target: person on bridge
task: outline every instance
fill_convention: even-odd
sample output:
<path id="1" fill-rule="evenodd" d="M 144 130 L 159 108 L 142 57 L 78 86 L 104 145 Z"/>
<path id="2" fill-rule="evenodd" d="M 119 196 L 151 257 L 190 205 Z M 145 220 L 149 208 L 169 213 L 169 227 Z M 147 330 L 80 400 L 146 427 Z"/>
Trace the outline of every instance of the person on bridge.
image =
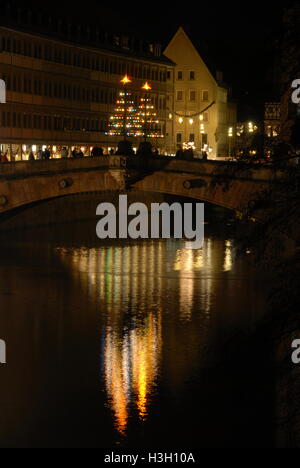
<path id="1" fill-rule="evenodd" d="M 206 150 L 202 151 L 202 160 L 206 160 L 204 161 L 208 160 L 208 155 L 206 151 L 204 151 Z"/>
<path id="2" fill-rule="evenodd" d="M 96 157 L 103 156 L 103 148 L 99 147 L 97 145 L 93 147 L 91 155 L 93 156 L 91 157 Z"/>
<path id="3" fill-rule="evenodd" d="M 94 157 L 98 156 L 98 153 L 99 149 L 97 145 L 93 147 L 91 152 L 91 156 Z"/>
<path id="4" fill-rule="evenodd" d="M 1 163 L 5 163 L 9 162 L 7 155 L 7 152 L 3 153 L 1 153 Z"/>
<path id="5" fill-rule="evenodd" d="M 46 148 L 43 155 L 43 159 L 48 160 L 50 159 L 51 154 L 49 148 Z"/>
<path id="6" fill-rule="evenodd" d="M 62 149 L 61 153 L 61 157 L 64 158 L 68 158 L 68 151 L 66 147 L 64 146 Z"/>
<path id="7" fill-rule="evenodd" d="M 184 155 L 183 148 L 182 149 L 181 145 L 177 151 L 176 155 L 176 159 L 184 159 Z"/>

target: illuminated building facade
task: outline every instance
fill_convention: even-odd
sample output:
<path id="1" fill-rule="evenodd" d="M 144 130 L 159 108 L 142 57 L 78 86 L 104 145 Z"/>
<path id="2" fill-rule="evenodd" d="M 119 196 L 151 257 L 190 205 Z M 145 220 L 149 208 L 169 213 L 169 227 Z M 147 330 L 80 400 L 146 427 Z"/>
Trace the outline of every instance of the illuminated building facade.
<path id="1" fill-rule="evenodd" d="M 197 150 L 208 149 L 213 157 L 228 156 L 229 139 L 228 134 L 228 128 L 236 125 L 236 106 L 228 101 L 228 89 L 221 83 L 222 79 L 221 73 L 214 77 L 190 39 L 181 27 L 177 32 L 163 53 L 176 64 L 175 70 L 169 70 L 168 80 L 174 83 L 174 113 L 170 112 L 169 118 L 172 119 L 172 130 L 177 148 L 190 142 Z"/>
<path id="2" fill-rule="evenodd" d="M 0 26 L 0 79 L 5 80 L 7 91 L 7 103 L 1 105 L 1 130 L 0 141 L 3 150 L 8 150 L 9 155 L 17 159 L 28 157 L 28 152 L 32 150 L 36 152 L 41 146 L 50 145 L 54 155 L 60 156 L 60 147 L 67 146 L 70 152 L 73 146 L 82 147 L 86 155 L 94 144 L 107 148 L 116 148 L 120 138 L 106 135 L 107 124 L 114 110 L 116 100 L 122 86 L 119 78 L 126 73 L 132 77 L 131 91 L 141 98 L 143 94 L 141 88 L 147 79 L 152 83 L 151 98 L 157 112 L 161 133 L 166 135 L 166 96 L 172 94 L 172 86 L 167 81 L 167 72 L 173 63 L 162 55 L 158 45 L 148 44 L 148 50 L 140 49 L 138 54 L 131 46 L 128 37 L 117 44 L 115 39 L 114 45 L 101 43 L 101 48 L 77 45 L 64 40 L 55 40 L 39 35 L 20 31 Z M 165 138 L 161 138 L 153 143 L 161 148 L 166 146 Z"/>
<path id="3" fill-rule="evenodd" d="M 67 148 L 69 156 L 74 147 L 82 149 L 84 155 L 90 155 L 93 145 L 102 146 L 106 152 L 116 149 L 120 136 L 109 131 L 109 123 L 122 89 L 121 77 L 127 74 L 132 81 L 126 88 L 134 97 L 138 104 L 144 99 L 153 106 L 151 119 L 156 125 L 151 133 L 152 144 L 165 154 L 174 154 L 183 143 L 192 142 L 198 155 L 204 148 L 213 157 L 228 156 L 229 141 L 227 128 L 236 124 L 236 106 L 228 102 L 228 90 L 216 80 L 181 27 L 163 54 L 157 43 L 135 44 L 128 38 L 112 36 L 110 40 L 88 43 L 82 36 L 73 41 L 68 36 L 54 39 L 41 34 L 0 26 L 0 79 L 6 83 L 6 103 L 1 104 L 0 115 L 0 138 L 1 150 L 8 152 L 9 159 L 27 159 L 31 150 L 35 155 L 49 145 L 53 157 L 61 157 L 63 147 Z M 144 128 L 140 136 L 132 138 L 133 146 L 137 148 L 145 133 Z M 151 86 L 145 97 L 145 81 Z"/>
<path id="4" fill-rule="evenodd" d="M 280 134 L 281 112 L 281 106 L 280 102 L 269 102 L 265 104 L 265 109 L 264 130 L 265 134 L 268 138 L 272 138 L 276 137 Z"/>

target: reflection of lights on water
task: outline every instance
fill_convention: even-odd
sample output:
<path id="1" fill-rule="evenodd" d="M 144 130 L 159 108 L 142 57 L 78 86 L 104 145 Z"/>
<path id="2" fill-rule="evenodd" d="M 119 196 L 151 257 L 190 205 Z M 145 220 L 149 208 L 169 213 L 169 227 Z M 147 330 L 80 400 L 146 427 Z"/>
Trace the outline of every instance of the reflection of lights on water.
<path id="1" fill-rule="evenodd" d="M 231 271 L 233 266 L 233 257 L 232 242 L 229 240 L 228 239 L 225 243 L 225 250 L 224 261 L 223 270 L 226 272 Z"/>
<path id="2" fill-rule="evenodd" d="M 210 238 L 205 241 L 204 249 L 198 250 L 189 250 L 183 249 L 177 251 L 173 270 L 179 272 L 180 278 L 179 286 L 180 296 L 180 306 L 179 308 L 182 321 L 187 322 L 191 321 L 191 312 L 193 309 L 193 305 L 195 288 L 198 288 L 198 293 L 200 293 L 201 307 L 206 316 L 210 314 L 212 297 L 212 282 L 211 278 L 207 273 L 212 267 L 212 244 Z M 196 272 L 199 271 L 203 273 L 203 277 L 196 277 Z"/>
<path id="3" fill-rule="evenodd" d="M 182 271 L 189 272 L 202 269 L 204 267 L 204 263 L 203 250 L 189 250 L 181 249 L 183 250 L 178 250 L 176 254 L 176 258 L 174 266 L 174 271 Z"/>
<path id="4" fill-rule="evenodd" d="M 76 276 L 80 275 L 81 281 L 87 282 L 89 293 L 96 295 L 97 302 L 106 309 L 107 323 L 102 353 L 102 359 L 104 367 L 104 381 L 110 407 L 114 415 L 115 426 L 121 435 L 125 435 L 130 415 L 134 404 L 140 419 L 145 420 L 148 414 L 149 403 L 155 388 L 160 366 L 162 345 L 161 326 L 161 316 L 163 296 L 162 291 L 163 286 L 160 280 L 165 265 L 164 250 L 162 245 L 157 243 L 128 246 L 85 250 L 81 249 L 67 251 L 63 249 L 58 249 L 62 259 L 73 264 L 72 271 Z M 130 306 L 130 315 L 128 319 L 131 325 L 124 326 L 122 310 Z M 150 312 L 149 306 L 154 296 L 156 301 L 156 313 Z M 137 313 L 144 314 L 137 319 Z"/>
<path id="5" fill-rule="evenodd" d="M 160 369 L 162 349 L 162 333 L 161 328 L 163 307 L 166 307 L 164 294 L 169 284 L 174 298 L 174 314 L 178 314 L 179 319 L 185 323 L 191 321 L 196 291 L 199 302 L 199 308 L 207 316 L 211 314 L 212 296 L 212 284 L 211 273 L 213 257 L 211 240 L 207 239 L 203 250 L 186 250 L 168 251 L 164 242 L 150 242 L 131 245 L 102 247 L 98 249 L 58 249 L 61 259 L 71 267 L 70 271 L 88 291 L 90 296 L 105 319 L 105 333 L 102 349 L 103 376 L 108 402 L 112 412 L 117 430 L 122 435 L 126 435 L 129 418 L 136 411 L 142 421 L 147 418 L 150 403 L 155 390 Z M 171 266 L 171 274 L 166 276 L 166 264 Z M 173 287 L 176 280 L 176 289 Z"/>
<path id="6" fill-rule="evenodd" d="M 193 271 L 194 267 L 194 252 L 191 250 L 178 250 L 176 256 L 176 262 L 174 266 L 174 270 L 177 271 Z"/>
<path id="7" fill-rule="evenodd" d="M 121 434 L 125 434 L 128 422 L 131 400 L 133 399 L 137 408 L 140 419 L 145 420 L 148 414 L 148 407 L 151 395 L 155 386 L 159 371 L 159 365 L 161 357 L 161 346 L 162 346 L 160 317 L 155 317 L 151 312 L 143 324 L 129 332 L 121 329 L 117 332 L 113 333 L 111 327 L 107 327 L 106 334 L 105 345 L 103 350 L 105 370 L 104 371 L 106 388 L 111 408 L 115 416 L 115 421 L 116 427 Z"/>

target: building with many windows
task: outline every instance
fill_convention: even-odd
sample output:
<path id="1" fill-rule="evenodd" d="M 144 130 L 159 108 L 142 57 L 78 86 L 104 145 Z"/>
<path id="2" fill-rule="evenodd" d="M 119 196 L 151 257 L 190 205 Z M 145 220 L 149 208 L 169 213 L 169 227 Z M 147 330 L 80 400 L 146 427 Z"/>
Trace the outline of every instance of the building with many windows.
<path id="1" fill-rule="evenodd" d="M 75 41 L 68 36 L 54 39 L 43 34 L 21 31 L 15 27 L 0 26 L 0 79 L 6 83 L 6 102 L 0 105 L 0 142 L 2 150 L 7 151 L 11 159 L 27 159 L 31 150 L 35 153 L 49 145 L 53 156 L 60 156 L 62 147 L 68 147 L 70 153 L 74 147 L 80 147 L 87 156 L 94 145 L 102 146 L 105 150 L 116 149 L 120 137 L 107 134 L 107 125 L 114 111 L 116 99 L 122 90 L 121 79 L 125 73 L 131 77 L 130 89 L 137 101 L 142 95 L 141 86 L 148 80 L 151 84 L 151 99 L 158 116 L 159 129 L 164 138 L 154 138 L 152 142 L 163 154 L 174 154 L 183 143 L 192 142 L 198 154 L 204 149 L 210 150 L 212 156 L 228 156 L 228 127 L 234 125 L 236 119 L 235 106 L 228 103 L 228 90 L 214 78 L 183 29 L 179 30 L 162 55 L 160 44 L 135 42 L 127 37 L 119 36 L 106 37 L 97 44 L 96 38 L 90 46 L 84 34 Z M 139 139 L 134 137 L 133 146 L 138 147 Z"/>
<path id="2" fill-rule="evenodd" d="M 173 67 L 172 62 L 162 55 L 158 47 L 149 47 L 147 53 L 140 50 L 138 55 L 129 46 L 128 41 L 122 41 L 110 48 L 105 46 L 94 48 L 51 39 L 41 36 L 11 29 L 0 26 L 0 79 L 5 80 L 7 95 L 5 104 L 1 104 L 0 112 L 0 144 L 8 146 L 10 154 L 17 158 L 27 157 L 30 150 L 37 151 L 38 147 L 50 145 L 54 154 L 59 153 L 60 146 L 72 147 L 76 146 L 83 147 L 86 154 L 90 151 L 90 147 L 96 144 L 108 148 L 116 148 L 119 138 L 113 138 L 106 135 L 107 124 L 113 112 L 116 99 L 121 89 L 120 78 L 126 73 L 132 77 L 132 92 L 138 96 L 141 92 L 141 87 L 146 80 L 152 80 L 152 100 L 157 111 L 162 134 L 166 135 L 166 95 L 172 96 L 172 86 L 167 80 L 168 70 Z M 162 149 L 167 146 L 166 138 L 153 142 Z"/>
<path id="3" fill-rule="evenodd" d="M 222 74 L 218 72 L 216 78 L 211 72 L 194 45 L 183 29 L 179 29 L 163 53 L 176 64 L 174 71 L 169 72 L 175 74 L 172 78 L 174 85 L 174 111 L 169 117 L 173 119 L 172 128 L 173 137 L 177 147 L 187 144 L 194 145 L 197 151 L 208 149 L 214 157 L 227 156 L 229 143 L 228 129 L 236 125 L 236 106 L 228 101 L 228 90 L 222 83 Z"/>

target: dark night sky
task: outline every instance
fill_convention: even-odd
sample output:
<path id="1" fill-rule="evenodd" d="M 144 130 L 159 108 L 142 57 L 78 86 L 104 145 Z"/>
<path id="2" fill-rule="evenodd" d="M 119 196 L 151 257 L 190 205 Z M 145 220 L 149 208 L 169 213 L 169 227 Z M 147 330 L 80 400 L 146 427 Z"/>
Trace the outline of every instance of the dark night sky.
<path id="1" fill-rule="evenodd" d="M 110 31 L 127 32 L 131 34 L 161 41 L 166 44 L 179 26 L 183 25 L 205 55 L 210 58 L 217 68 L 223 70 L 225 81 L 233 87 L 234 95 L 241 104 L 240 109 L 250 117 L 256 118 L 258 108 L 264 100 L 269 98 L 272 90 L 266 81 L 266 77 L 272 69 L 274 56 L 276 56 L 275 40 L 280 35 L 283 7 L 272 1 L 230 2 L 218 3 L 198 2 L 174 3 L 152 2 L 148 0 L 137 2 L 124 1 L 120 4 L 114 1 L 104 4 L 100 1 L 88 0 L 79 3 L 50 0 L 48 4 L 33 0 L 22 4 L 23 9 L 29 7 L 42 8 L 46 14 L 65 17 L 81 24 L 92 24 L 96 22 L 102 29 Z"/>

